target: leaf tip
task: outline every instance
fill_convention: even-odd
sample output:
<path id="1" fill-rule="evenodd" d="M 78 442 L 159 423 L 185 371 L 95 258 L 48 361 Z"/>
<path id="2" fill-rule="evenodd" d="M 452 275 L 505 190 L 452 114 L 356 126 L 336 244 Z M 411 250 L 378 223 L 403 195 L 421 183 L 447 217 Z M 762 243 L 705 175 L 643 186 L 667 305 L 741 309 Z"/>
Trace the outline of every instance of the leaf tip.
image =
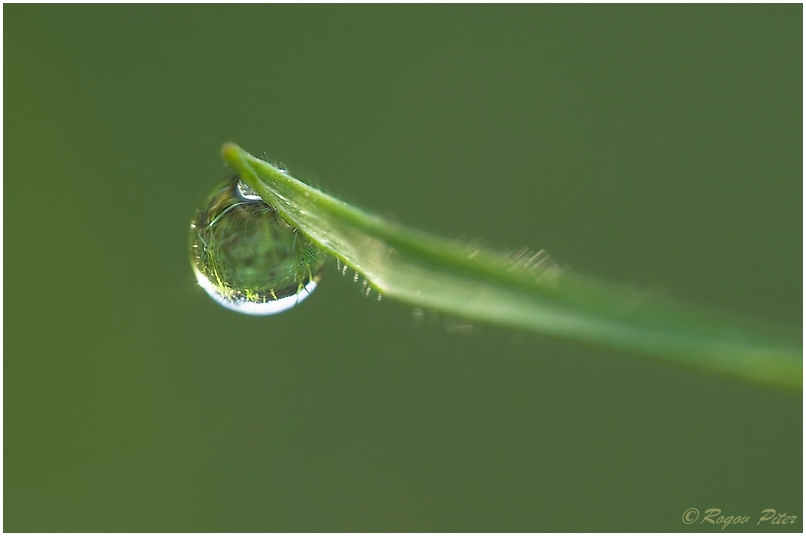
<path id="1" fill-rule="evenodd" d="M 244 151 L 236 144 L 232 142 L 226 142 L 222 147 L 221 152 L 221 156 L 225 161 L 230 162 L 237 159 Z"/>

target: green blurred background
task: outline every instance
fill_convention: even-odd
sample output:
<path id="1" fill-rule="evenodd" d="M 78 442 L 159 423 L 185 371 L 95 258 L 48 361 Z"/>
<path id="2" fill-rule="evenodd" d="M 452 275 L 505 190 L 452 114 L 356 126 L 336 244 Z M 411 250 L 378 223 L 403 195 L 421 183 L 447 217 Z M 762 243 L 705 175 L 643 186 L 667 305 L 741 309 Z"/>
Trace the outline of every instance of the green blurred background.
<path id="1" fill-rule="evenodd" d="M 482 238 L 494 248 L 546 248 L 558 262 L 582 273 L 645 288 L 658 288 L 684 300 L 802 332 L 802 6 L 62 6 L 4 5 L 4 510 L 6 531 L 417 531 L 712 530 L 707 524 L 683 525 L 684 510 L 714 508 L 753 519 L 739 529 L 802 530 L 803 525 L 756 526 L 761 509 L 802 515 L 802 398 L 623 355 L 483 326 L 467 334 L 451 333 L 442 317 L 415 323 L 410 307 L 363 298 L 359 286 L 330 267 L 312 298 L 277 317 L 250 318 L 221 309 L 196 285 L 187 258 L 187 225 L 198 205 L 228 172 L 218 156 L 221 143 L 230 141 L 286 164 L 294 175 L 366 209 L 448 237 Z"/>

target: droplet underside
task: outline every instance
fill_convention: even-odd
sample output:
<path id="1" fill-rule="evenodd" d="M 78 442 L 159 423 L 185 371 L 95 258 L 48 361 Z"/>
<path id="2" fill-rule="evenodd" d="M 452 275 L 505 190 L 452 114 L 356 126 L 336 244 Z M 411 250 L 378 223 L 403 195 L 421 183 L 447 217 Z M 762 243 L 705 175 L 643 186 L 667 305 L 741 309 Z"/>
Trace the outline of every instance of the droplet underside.
<path id="1" fill-rule="evenodd" d="M 228 309 L 249 315 L 269 315 L 287 310 L 304 300 L 316 287 L 326 259 L 325 254 L 287 222 L 269 205 L 235 176 L 216 188 L 190 226 L 190 252 L 191 262 L 199 284 L 218 303 Z"/>

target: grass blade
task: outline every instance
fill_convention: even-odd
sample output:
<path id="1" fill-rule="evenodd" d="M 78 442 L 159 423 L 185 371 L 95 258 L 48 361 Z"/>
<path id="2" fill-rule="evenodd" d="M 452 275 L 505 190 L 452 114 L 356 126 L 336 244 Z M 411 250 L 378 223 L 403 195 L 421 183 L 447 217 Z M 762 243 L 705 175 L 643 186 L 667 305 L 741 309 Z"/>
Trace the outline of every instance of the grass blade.
<path id="1" fill-rule="evenodd" d="M 256 193 L 317 245 L 357 272 L 386 297 L 474 321 L 480 321 L 658 358 L 676 364 L 790 390 L 802 391 L 802 343 L 777 333 L 666 299 L 568 272 L 537 266 L 540 255 L 515 259 L 490 250 L 440 238 L 390 222 L 356 208 L 299 181 L 269 163 L 253 156 L 230 142 L 221 150 L 224 159 Z"/>

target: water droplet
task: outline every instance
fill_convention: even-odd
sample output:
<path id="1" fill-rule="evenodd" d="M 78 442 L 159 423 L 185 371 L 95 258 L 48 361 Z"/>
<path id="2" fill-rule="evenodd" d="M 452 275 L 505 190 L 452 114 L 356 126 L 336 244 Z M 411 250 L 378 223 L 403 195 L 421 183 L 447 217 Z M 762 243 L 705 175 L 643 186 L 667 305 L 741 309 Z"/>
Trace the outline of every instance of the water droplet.
<path id="1" fill-rule="evenodd" d="M 216 188 L 204 207 L 197 215 L 190 228 L 190 255 L 193 268 L 200 286 L 218 303 L 228 309 L 250 315 L 267 315 L 287 310 L 302 301 L 315 289 L 327 256 L 293 227 L 284 221 L 273 207 L 269 206 L 236 176 Z"/>
<path id="2" fill-rule="evenodd" d="M 359 274 L 356 272 L 354 275 L 353 281 L 356 282 L 359 280 Z"/>
<path id="3" fill-rule="evenodd" d="M 464 335 L 469 335 L 472 331 L 473 327 L 470 323 L 463 321 L 455 319 L 445 319 L 445 325 L 447 333 L 458 333 Z"/>

